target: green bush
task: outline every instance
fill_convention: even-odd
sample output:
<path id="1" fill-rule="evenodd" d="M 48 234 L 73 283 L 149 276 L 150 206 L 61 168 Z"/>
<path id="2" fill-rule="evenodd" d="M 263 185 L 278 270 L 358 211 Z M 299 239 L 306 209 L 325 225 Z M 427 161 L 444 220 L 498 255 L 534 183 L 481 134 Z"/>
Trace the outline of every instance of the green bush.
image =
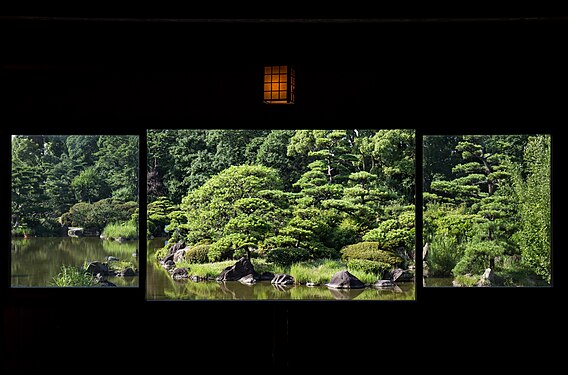
<path id="1" fill-rule="evenodd" d="M 369 260 L 365 259 L 350 259 L 348 263 L 348 267 L 349 271 L 360 271 L 366 273 L 374 274 L 382 278 L 384 271 L 390 270 L 393 268 L 390 264 L 378 261 Z"/>
<path id="2" fill-rule="evenodd" d="M 210 262 L 216 262 L 229 259 L 232 259 L 236 250 L 241 249 L 250 244 L 249 239 L 244 235 L 239 233 L 235 233 L 223 237 L 211 245 L 208 254 L 208 258 Z"/>
<path id="3" fill-rule="evenodd" d="M 286 266 L 298 262 L 304 261 L 309 259 L 310 255 L 306 249 L 300 248 L 285 247 L 281 247 L 270 250 L 267 255 L 267 261 L 280 265 Z"/>
<path id="4" fill-rule="evenodd" d="M 399 266 L 404 263 L 404 260 L 399 256 L 391 252 L 379 249 L 379 242 L 360 242 L 360 243 L 349 245 L 340 250 L 342 260 L 364 259 L 369 260 L 376 261 L 388 264 L 393 267 L 395 266 Z"/>
<path id="5" fill-rule="evenodd" d="M 205 244 L 193 246 L 188 249 L 185 254 L 185 260 L 189 263 L 207 263 L 209 260 L 208 255 L 211 245 Z"/>
<path id="6" fill-rule="evenodd" d="M 137 202 L 122 202 L 107 198 L 93 203 L 79 202 L 74 205 L 65 213 L 61 217 L 61 224 L 78 227 L 83 227 L 86 229 L 90 229 L 102 231 L 107 224 L 115 222 L 125 222 L 131 220 L 133 215 L 138 207 Z"/>

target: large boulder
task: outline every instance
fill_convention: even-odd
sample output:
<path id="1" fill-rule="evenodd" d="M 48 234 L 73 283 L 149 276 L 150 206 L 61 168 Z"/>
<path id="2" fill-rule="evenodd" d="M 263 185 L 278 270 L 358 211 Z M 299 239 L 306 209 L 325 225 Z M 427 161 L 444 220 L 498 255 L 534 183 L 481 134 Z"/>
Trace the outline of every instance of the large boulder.
<path id="1" fill-rule="evenodd" d="M 260 275 L 255 271 L 253 266 L 249 259 L 245 257 L 241 257 L 234 265 L 226 267 L 217 277 L 216 280 L 219 281 L 237 281 L 245 276 L 250 275 L 256 280 L 260 280 Z"/>
<path id="2" fill-rule="evenodd" d="M 346 270 L 337 272 L 333 275 L 329 283 L 325 285 L 331 288 L 342 289 L 353 289 L 364 288 L 366 285 Z"/>

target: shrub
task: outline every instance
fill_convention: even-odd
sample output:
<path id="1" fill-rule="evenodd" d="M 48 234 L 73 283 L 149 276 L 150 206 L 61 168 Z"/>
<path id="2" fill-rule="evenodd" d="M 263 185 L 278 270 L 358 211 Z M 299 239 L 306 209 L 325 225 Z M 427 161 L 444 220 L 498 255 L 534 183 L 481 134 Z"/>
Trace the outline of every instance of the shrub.
<path id="1" fill-rule="evenodd" d="M 364 259 L 351 259 L 348 263 L 348 269 L 351 271 L 360 271 L 366 273 L 374 274 L 382 278 L 383 273 L 393 268 L 391 265 L 383 262 Z"/>
<path id="2" fill-rule="evenodd" d="M 235 233 L 223 237 L 211 245 L 208 254 L 208 258 L 210 262 L 215 262 L 223 260 L 232 259 L 235 251 L 249 244 L 248 239 L 245 235 L 239 233 Z"/>
<path id="3" fill-rule="evenodd" d="M 281 247 L 270 250 L 267 255 L 267 261 L 274 263 L 278 265 L 286 266 L 295 263 L 303 261 L 308 260 L 310 255 L 308 251 L 302 248 L 285 247 Z"/>
<path id="4" fill-rule="evenodd" d="M 188 249 L 185 254 L 185 260 L 189 263 L 207 263 L 209 260 L 208 255 L 211 245 L 205 244 L 193 246 Z"/>
<path id="5" fill-rule="evenodd" d="M 463 246 L 459 244 L 455 237 L 445 236 L 442 235 L 434 237 L 429 250 L 426 261 L 428 265 L 430 276 L 438 276 L 443 277 L 452 275 L 452 271 L 463 254 Z"/>
<path id="6" fill-rule="evenodd" d="M 394 267 L 403 264 L 404 260 L 399 256 L 391 252 L 379 249 L 379 242 L 361 242 L 355 244 L 349 245 L 340 250 L 342 260 L 362 259 L 382 262 Z"/>

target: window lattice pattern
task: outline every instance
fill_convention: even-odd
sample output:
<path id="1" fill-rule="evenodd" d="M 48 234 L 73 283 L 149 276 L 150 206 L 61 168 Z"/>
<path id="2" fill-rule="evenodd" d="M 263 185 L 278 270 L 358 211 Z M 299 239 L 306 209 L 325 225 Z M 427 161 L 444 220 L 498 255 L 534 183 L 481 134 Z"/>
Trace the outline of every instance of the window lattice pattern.
<path id="1" fill-rule="evenodd" d="M 295 74 L 293 69 L 286 66 L 269 66 L 264 68 L 264 101 L 268 103 L 289 104 L 295 102 Z"/>

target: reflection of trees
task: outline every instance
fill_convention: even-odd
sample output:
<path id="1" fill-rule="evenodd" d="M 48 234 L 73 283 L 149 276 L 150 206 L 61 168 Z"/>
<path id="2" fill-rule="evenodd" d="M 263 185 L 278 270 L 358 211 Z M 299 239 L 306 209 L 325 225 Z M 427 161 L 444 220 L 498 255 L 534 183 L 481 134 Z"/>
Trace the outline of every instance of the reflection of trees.
<path id="1" fill-rule="evenodd" d="M 108 253 L 115 256 L 121 255 L 130 258 L 134 252 L 137 252 L 138 248 L 138 241 L 130 241 L 122 243 L 116 241 L 104 240 L 102 242 L 103 249 Z"/>

